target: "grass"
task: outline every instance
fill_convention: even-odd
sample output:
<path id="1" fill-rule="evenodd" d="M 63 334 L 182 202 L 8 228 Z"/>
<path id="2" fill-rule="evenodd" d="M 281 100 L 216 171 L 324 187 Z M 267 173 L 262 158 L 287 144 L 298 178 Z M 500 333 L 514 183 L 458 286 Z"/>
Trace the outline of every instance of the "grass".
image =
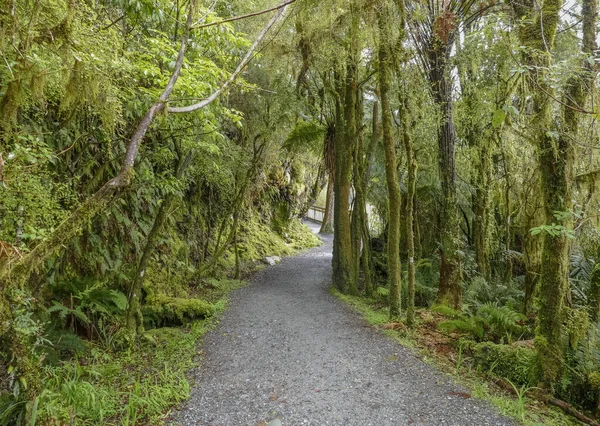
<path id="1" fill-rule="evenodd" d="M 500 413 L 515 420 L 524 425 L 529 426 L 549 425 L 554 426 L 575 426 L 581 424 L 558 409 L 546 405 L 527 397 L 528 388 L 515 388 L 517 396 L 512 396 L 495 385 L 484 372 L 479 372 L 472 368 L 464 354 L 464 342 L 458 339 L 451 341 L 444 335 L 434 330 L 426 323 L 434 320 L 429 318 L 421 319 L 413 331 L 404 327 L 389 328 L 389 317 L 385 302 L 381 299 L 370 299 L 360 296 L 352 296 L 343 294 L 332 288 L 331 293 L 358 311 L 370 325 L 379 328 L 388 336 L 402 345 L 411 349 L 414 354 L 424 361 L 438 369 L 452 376 L 453 380 L 471 391 L 471 396 L 488 401 L 499 409 Z M 432 337 L 432 333 L 439 334 Z"/>
<path id="2" fill-rule="evenodd" d="M 164 424 L 172 409 L 188 399 L 190 394 L 191 384 L 186 374 L 188 370 L 198 365 L 199 357 L 198 346 L 203 336 L 218 323 L 218 314 L 206 319 L 193 321 L 182 327 L 165 327 L 147 330 L 134 348 L 123 352 L 87 342 L 85 352 L 56 366 L 49 366 L 44 369 L 44 384 L 37 398 L 31 403 L 33 424 L 44 425 L 140 425 L 155 425 Z M 241 280 L 212 280 L 203 296 L 218 307 L 216 314 L 224 311 L 229 293 L 246 284 Z"/>

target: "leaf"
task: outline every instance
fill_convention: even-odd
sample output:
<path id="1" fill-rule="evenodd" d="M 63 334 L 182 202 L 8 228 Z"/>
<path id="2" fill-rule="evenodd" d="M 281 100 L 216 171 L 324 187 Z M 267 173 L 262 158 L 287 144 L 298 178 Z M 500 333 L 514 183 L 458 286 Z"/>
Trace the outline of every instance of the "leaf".
<path id="1" fill-rule="evenodd" d="M 122 293 L 118 291 L 112 290 L 111 291 L 111 298 L 114 303 L 118 309 L 123 310 L 125 310 L 127 306 L 127 297 Z"/>
<path id="2" fill-rule="evenodd" d="M 507 106 L 506 107 L 506 111 L 511 114 L 517 116 L 520 114 L 518 109 L 515 107 L 511 105 Z"/>
<path id="3" fill-rule="evenodd" d="M 500 128 L 503 124 L 506 118 L 507 112 L 501 109 L 499 109 L 494 112 L 492 119 L 492 126 L 495 128 Z"/>

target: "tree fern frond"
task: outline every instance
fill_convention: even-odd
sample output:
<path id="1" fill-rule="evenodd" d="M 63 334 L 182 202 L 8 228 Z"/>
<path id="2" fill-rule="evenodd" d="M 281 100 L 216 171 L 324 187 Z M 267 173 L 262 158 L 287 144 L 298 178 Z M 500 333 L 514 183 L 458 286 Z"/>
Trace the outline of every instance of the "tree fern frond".
<path id="1" fill-rule="evenodd" d="M 316 155 L 320 155 L 322 151 L 323 141 L 326 131 L 326 129 L 319 123 L 315 121 L 299 121 L 289 134 L 283 145 L 283 148 L 289 151 L 298 153 L 308 151 Z"/>

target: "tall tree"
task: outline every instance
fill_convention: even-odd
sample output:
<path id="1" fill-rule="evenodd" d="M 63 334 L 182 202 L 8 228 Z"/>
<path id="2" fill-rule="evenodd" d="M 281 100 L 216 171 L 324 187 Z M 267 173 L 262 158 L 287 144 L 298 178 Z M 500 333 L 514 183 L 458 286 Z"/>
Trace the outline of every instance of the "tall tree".
<path id="1" fill-rule="evenodd" d="M 419 56 L 429 82 L 434 101 L 439 111 L 439 123 L 437 131 L 438 153 L 438 164 L 441 186 L 441 193 L 439 223 L 440 249 L 440 275 L 438 293 L 438 302 L 456 307 L 460 306 L 462 298 L 461 273 L 459 250 L 461 243 L 459 233 L 459 220 L 457 204 L 455 150 L 457 138 L 453 114 L 451 63 L 450 58 L 458 26 L 461 20 L 469 19 L 473 0 L 462 0 L 454 2 L 427 1 L 425 20 L 411 19 L 412 35 L 418 48 Z"/>
<path id="2" fill-rule="evenodd" d="M 399 318 L 401 309 L 401 264 L 400 255 L 401 195 L 397 170 L 397 160 L 395 142 L 392 130 L 392 108 L 390 102 L 391 83 L 393 68 L 393 40 L 391 28 L 392 14 L 390 2 L 386 0 L 382 0 L 377 6 L 377 15 L 379 34 L 378 58 L 379 62 L 379 92 L 381 101 L 382 127 L 382 133 L 385 156 L 385 163 L 386 181 L 388 192 L 388 215 L 387 246 L 390 318 Z"/>

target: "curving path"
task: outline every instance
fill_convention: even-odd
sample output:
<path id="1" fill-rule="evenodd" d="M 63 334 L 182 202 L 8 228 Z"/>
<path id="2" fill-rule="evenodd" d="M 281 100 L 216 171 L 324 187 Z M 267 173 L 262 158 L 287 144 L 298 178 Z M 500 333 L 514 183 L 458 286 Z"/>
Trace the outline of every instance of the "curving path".
<path id="1" fill-rule="evenodd" d="M 468 426 L 512 424 L 484 402 L 472 399 L 465 399 L 455 392 L 462 391 L 450 379 L 418 359 L 405 349 L 366 324 L 360 316 L 329 293 L 332 239 L 325 236 L 323 246 L 294 257 L 284 259 L 280 265 L 266 268 L 255 275 L 251 285 L 234 293 L 230 306 L 218 327 L 207 335 L 202 348 L 205 356 L 201 367 L 193 372 L 197 383 L 187 404 L 175 417 L 176 425 L 270 425 L 342 425 L 346 426 L 389 425 L 463 425 Z"/>

